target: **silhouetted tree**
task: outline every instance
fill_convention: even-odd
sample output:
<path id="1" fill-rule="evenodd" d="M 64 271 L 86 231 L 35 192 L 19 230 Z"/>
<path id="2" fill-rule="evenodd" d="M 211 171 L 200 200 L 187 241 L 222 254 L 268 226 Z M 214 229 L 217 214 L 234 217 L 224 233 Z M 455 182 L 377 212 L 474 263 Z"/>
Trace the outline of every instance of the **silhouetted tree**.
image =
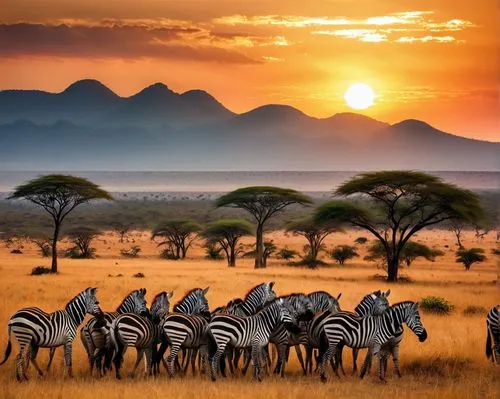
<path id="1" fill-rule="evenodd" d="M 444 255 L 442 251 L 429 248 L 426 245 L 411 241 L 408 241 L 401 252 L 399 257 L 400 261 L 405 263 L 409 267 L 417 258 L 422 257 L 429 261 L 434 262 L 436 257 Z M 386 254 L 384 246 L 379 241 L 375 241 L 368 249 L 368 253 L 363 260 L 379 262 L 379 265 L 386 266 Z"/>
<path id="2" fill-rule="evenodd" d="M 96 238 L 102 233 L 100 230 L 85 226 L 78 226 L 80 227 L 75 227 L 67 231 L 65 235 L 75 246 L 69 250 L 70 257 L 79 258 L 83 258 L 85 259 L 94 257 L 95 249 L 91 247 L 92 241 Z"/>
<path id="3" fill-rule="evenodd" d="M 237 247 L 239 241 L 241 237 L 246 236 L 253 235 L 254 226 L 245 220 L 239 220 L 220 220 L 208 224 L 206 228 L 202 231 L 201 235 L 209 241 L 218 243 L 226 255 L 229 267 L 233 267 L 236 266 L 236 258 L 239 251 Z"/>
<path id="4" fill-rule="evenodd" d="M 356 248 L 354 246 L 344 245 L 340 245 L 336 247 L 335 247 L 333 251 L 331 253 L 331 257 L 335 260 L 341 265 L 345 264 L 345 261 L 359 256 L 360 255 L 356 252 Z"/>
<path id="5" fill-rule="evenodd" d="M 263 234 L 265 225 L 268 220 L 288 206 L 294 204 L 298 204 L 302 205 L 311 204 L 312 200 L 307 196 L 295 190 L 269 186 L 253 186 L 235 190 L 218 198 L 216 202 L 216 207 L 231 207 L 244 209 L 251 214 L 256 221 L 256 247 L 255 268 L 265 267 Z"/>
<path id="6" fill-rule="evenodd" d="M 439 178 L 425 173 L 409 171 L 384 171 L 380 172 L 361 173 L 335 190 L 337 195 L 354 196 L 365 201 L 365 206 L 352 201 L 331 201 L 320 206 L 315 215 L 316 222 L 345 222 L 368 231 L 376 237 L 383 246 L 386 257 L 388 281 L 397 281 L 401 253 L 408 240 L 416 233 L 426 227 L 452 220 L 463 220 L 469 223 L 482 219 L 484 213 L 477 196 L 470 191 L 445 183 Z"/>
<path id="7" fill-rule="evenodd" d="M 52 237 L 52 261 L 51 270 L 54 274 L 58 271 L 57 262 L 57 243 L 62 223 L 69 213 L 82 204 L 87 203 L 93 200 L 113 200 L 112 196 L 106 191 L 84 178 L 68 175 L 51 174 L 38 177 L 30 181 L 15 188 L 14 192 L 7 199 L 19 199 L 23 198 L 43 208 L 52 217 L 54 225 L 54 231 Z"/>
<path id="8" fill-rule="evenodd" d="M 462 248 L 457 250 L 456 255 L 456 263 L 462 263 L 467 271 L 470 270 L 472 264 L 477 263 L 481 263 L 487 259 L 484 254 L 484 250 L 480 248 L 472 248 L 470 249 Z"/>
<path id="9" fill-rule="evenodd" d="M 175 259 L 185 259 L 188 250 L 194 241 L 198 237 L 198 233 L 201 229 L 201 226 L 194 221 L 181 219 L 176 219 L 174 220 L 166 221 L 158 225 L 152 232 L 152 239 L 159 237 L 165 238 L 166 240 L 159 243 L 158 246 L 167 245 L 171 247 L 173 251 L 173 255 Z"/>

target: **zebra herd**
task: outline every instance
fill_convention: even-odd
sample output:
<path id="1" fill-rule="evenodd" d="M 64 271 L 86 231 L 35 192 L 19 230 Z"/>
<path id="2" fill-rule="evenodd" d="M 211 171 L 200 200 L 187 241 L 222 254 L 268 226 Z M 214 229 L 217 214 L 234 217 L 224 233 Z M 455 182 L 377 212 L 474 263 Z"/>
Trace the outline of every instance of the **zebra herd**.
<path id="1" fill-rule="evenodd" d="M 148 310 L 145 288 L 135 290 L 126 296 L 115 312 L 103 312 L 96 297 L 97 288 L 88 288 L 69 301 L 65 308 L 50 314 L 34 307 L 19 310 L 10 319 L 8 325 L 8 344 L 2 364 L 6 362 L 12 351 L 12 334 L 16 337 L 20 347 L 16 360 L 16 376 L 19 381 L 28 380 L 27 371 L 30 360 L 41 377 L 45 374 L 36 361 L 39 348 L 50 348 L 48 372 L 57 346 L 64 346 L 64 359 L 66 375 L 72 376 L 72 344 L 87 313 L 93 316 L 81 329 L 80 336 L 88 358 L 91 376 L 96 371 L 99 377 L 114 367 L 116 378 L 120 379 L 124 354 L 129 347 L 135 347 L 138 355 L 131 374 L 132 378 L 144 356 L 147 375 L 159 374 L 162 362 L 171 378 L 178 371 L 186 372 L 190 364 L 194 374 L 197 360 L 201 373 L 205 373 L 209 363 L 211 378 L 214 382 L 219 374 L 225 377 L 227 364 L 232 374 L 236 371 L 243 355 L 241 374 L 245 374 L 251 361 L 254 379 L 261 380 L 263 370 L 271 366 L 273 358 L 278 356 L 274 372 L 283 376 L 291 347 L 295 349 L 304 374 L 312 373 L 314 360 L 322 382 L 326 380 L 326 367 L 329 363 L 339 378 L 339 369 L 345 374 L 342 364 L 343 346 L 353 348 L 353 372 L 357 372 L 357 355 L 360 348 L 369 348 L 360 373 L 361 378 L 369 371 L 374 357 L 378 360 L 380 380 L 385 381 L 388 359 L 392 355 L 396 375 L 401 376 L 399 365 L 399 347 L 403 337 L 403 323 L 423 342 L 428 336 L 419 315 L 418 303 L 406 301 L 391 305 L 388 300 L 391 291 L 377 291 L 367 294 L 352 312 L 342 311 L 339 304 L 340 294 L 336 297 L 322 290 L 308 294 L 296 293 L 278 297 L 274 290 L 274 282 L 266 282 L 252 288 L 243 299 L 233 299 L 226 305 L 210 311 L 206 295 L 209 289 L 196 288 L 191 290 L 169 312 L 173 292 L 161 292 L 155 296 Z M 490 310 L 487 319 L 487 355 L 500 365 L 500 347 L 499 304 Z M 305 348 L 306 358 L 304 363 L 301 346 Z M 171 350 L 165 360 L 166 349 Z"/>

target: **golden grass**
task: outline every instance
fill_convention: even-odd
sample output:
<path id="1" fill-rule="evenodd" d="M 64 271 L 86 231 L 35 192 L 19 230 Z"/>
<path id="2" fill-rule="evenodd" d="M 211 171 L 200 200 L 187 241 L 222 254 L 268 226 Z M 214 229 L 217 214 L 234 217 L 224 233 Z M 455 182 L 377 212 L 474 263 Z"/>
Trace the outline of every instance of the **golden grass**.
<path id="1" fill-rule="evenodd" d="M 344 309 L 352 309 L 368 291 L 391 288 L 393 293 L 390 298 L 394 302 L 402 300 L 416 300 L 429 295 L 442 296 L 456 306 L 450 317 L 422 313 L 422 318 L 430 337 L 422 345 L 409 330 L 402 344 L 400 359 L 403 375 L 402 380 L 392 376 L 390 363 L 388 385 L 378 383 L 374 367 L 371 375 L 362 381 L 350 375 L 338 380 L 330 372 L 328 384 L 321 384 L 317 375 L 303 377 L 293 352 L 285 380 L 269 376 L 261 383 L 252 382 L 251 377 L 233 377 L 213 383 L 205 376 L 167 378 L 164 373 L 156 379 L 139 377 L 134 381 L 127 379 L 117 382 L 112 375 L 100 380 L 87 378 L 87 362 L 78 337 L 74 345 L 74 379 L 64 379 L 62 375 L 62 351 L 58 350 L 51 374 L 43 380 L 38 378 L 30 367 L 31 381 L 19 385 L 15 379 L 14 366 L 17 344 L 8 362 L 0 368 L 0 398 L 48 398 L 59 397 L 102 398 L 156 397 L 189 398 L 195 397 L 216 398 L 261 398 L 271 399 L 309 397 L 422 397 L 437 398 L 498 397 L 499 369 L 488 362 L 484 354 L 486 327 L 483 313 L 464 316 L 463 312 L 470 304 L 487 308 L 498 302 L 498 267 L 492 254 L 484 264 L 476 265 L 468 272 L 454 262 L 453 252 L 449 251 L 435 263 L 417 262 L 409 269 L 403 268 L 403 273 L 412 279 L 414 283 L 389 285 L 372 277 L 381 271 L 358 258 L 343 267 L 334 266 L 317 270 L 286 267 L 281 261 L 273 260 L 267 269 L 254 271 L 251 260 L 240 260 L 236 268 L 228 269 L 224 263 L 203 260 L 203 249 L 195 247 L 187 260 L 174 262 L 157 259 L 158 249 L 149 240 L 147 233 L 137 233 L 133 239 L 144 249 L 139 259 L 119 258 L 119 250 L 133 244 L 119 244 L 115 236 L 107 233 L 96 245 L 99 258 L 92 260 L 60 260 L 60 274 L 56 276 L 28 276 L 32 266 L 50 263 L 38 257 L 35 248 L 26 248 L 23 255 L 10 254 L 8 249 L 0 248 L 0 354 L 2 358 L 7 338 L 7 320 L 20 307 L 36 305 L 48 311 L 63 308 L 67 301 L 87 286 L 99 286 L 98 296 L 104 310 L 113 310 L 130 290 L 146 286 L 149 300 L 160 290 L 174 290 L 174 300 L 178 300 L 189 288 L 211 286 L 208 296 L 211 307 L 223 304 L 235 296 L 242 296 L 250 287 L 263 281 L 275 280 L 278 294 L 300 291 L 326 290 L 334 294 L 342 292 L 340 303 Z M 433 231 L 420 234 L 417 238 L 428 245 L 453 246 L 453 238 L 447 232 Z M 286 237 L 279 233 L 272 233 L 279 246 L 299 250 L 304 243 L 299 237 Z M 352 242 L 360 232 L 350 232 L 343 235 L 336 235 L 328 240 L 328 247 Z M 466 239 L 466 246 L 482 246 L 489 252 L 495 245 L 491 234 L 480 244 Z M 128 350 L 124 367 L 125 375 L 135 357 L 134 350 Z M 351 367 L 350 353 L 344 351 L 346 371 Z M 40 364 L 47 362 L 47 350 L 40 350 Z M 147 277 L 140 279 L 131 277 L 140 271 Z"/>

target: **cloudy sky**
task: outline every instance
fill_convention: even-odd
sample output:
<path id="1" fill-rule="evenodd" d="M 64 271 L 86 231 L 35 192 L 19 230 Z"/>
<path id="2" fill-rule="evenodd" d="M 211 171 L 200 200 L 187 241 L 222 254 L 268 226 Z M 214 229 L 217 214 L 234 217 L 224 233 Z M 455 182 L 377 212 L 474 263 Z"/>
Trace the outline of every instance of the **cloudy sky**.
<path id="1" fill-rule="evenodd" d="M 0 88 L 34 88 L 57 92 L 62 90 L 73 81 L 84 78 L 97 78 L 120 95 L 128 96 L 159 80 L 178 92 L 196 88 L 205 89 L 234 112 L 243 112 L 266 103 L 290 104 L 313 116 L 322 117 L 350 110 L 342 97 L 351 83 L 360 82 L 370 85 L 377 95 L 374 106 L 361 113 L 390 123 L 412 118 L 425 120 L 440 129 L 470 137 L 500 141 L 499 66 L 499 3 L 495 0 L 206 0 L 1 0 L 0 27 Z"/>

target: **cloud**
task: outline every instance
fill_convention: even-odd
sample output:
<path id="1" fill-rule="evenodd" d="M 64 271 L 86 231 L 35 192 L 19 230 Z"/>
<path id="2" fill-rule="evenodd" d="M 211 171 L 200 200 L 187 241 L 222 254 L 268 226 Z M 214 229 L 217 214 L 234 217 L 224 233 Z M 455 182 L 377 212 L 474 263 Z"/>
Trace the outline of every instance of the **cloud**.
<path id="1" fill-rule="evenodd" d="M 177 59 L 196 61 L 205 61 L 225 63 L 249 64 L 261 62 L 233 49 L 232 43 L 222 43 L 211 39 L 211 33 L 203 28 L 184 23 L 173 23 L 166 20 L 159 20 L 154 24 L 144 21 L 121 21 L 105 20 L 98 23 L 90 21 L 72 20 L 62 24 L 36 24 L 30 23 L 0 24 L 0 57 L 9 58 L 24 56 L 87 57 L 98 58 L 118 58 L 127 59 L 144 58 Z"/>

